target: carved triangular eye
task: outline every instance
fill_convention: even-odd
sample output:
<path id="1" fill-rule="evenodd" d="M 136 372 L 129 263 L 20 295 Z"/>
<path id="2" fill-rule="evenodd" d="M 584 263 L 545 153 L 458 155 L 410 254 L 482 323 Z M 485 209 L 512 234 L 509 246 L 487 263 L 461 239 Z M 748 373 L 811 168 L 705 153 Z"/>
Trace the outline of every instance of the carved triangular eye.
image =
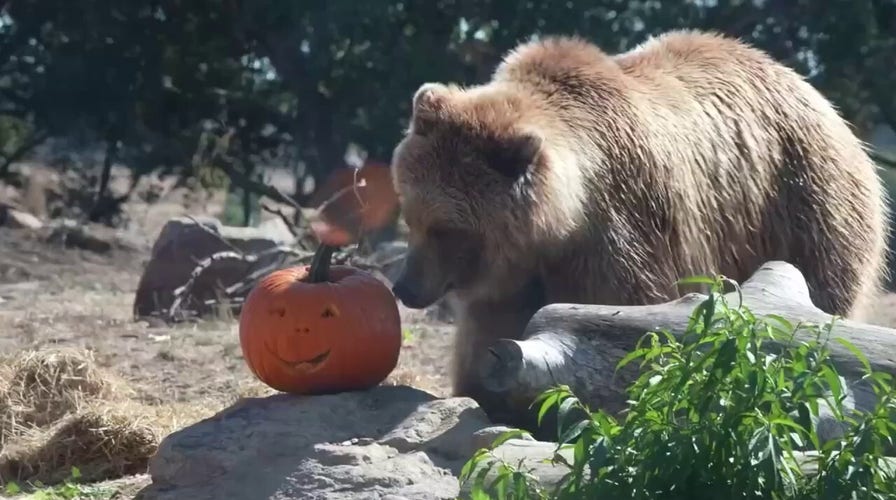
<path id="1" fill-rule="evenodd" d="M 330 318 L 339 316 L 339 312 L 335 305 L 329 303 L 321 314 L 321 318 Z"/>

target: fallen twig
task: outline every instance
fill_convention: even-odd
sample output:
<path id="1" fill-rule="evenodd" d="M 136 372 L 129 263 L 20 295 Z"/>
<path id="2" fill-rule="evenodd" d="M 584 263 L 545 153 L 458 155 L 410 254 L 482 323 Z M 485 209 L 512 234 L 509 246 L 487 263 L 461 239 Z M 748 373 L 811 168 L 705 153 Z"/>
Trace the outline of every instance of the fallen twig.
<path id="1" fill-rule="evenodd" d="M 281 245 L 253 254 L 247 254 L 237 251 L 222 251 L 211 255 L 199 261 L 185 284 L 174 290 L 174 300 L 168 311 L 167 317 L 171 322 L 176 321 L 176 316 L 180 309 L 183 302 L 199 277 L 208 269 L 217 263 L 228 260 L 235 260 L 249 264 L 253 264 L 264 258 L 272 255 L 289 256 L 294 257 L 299 260 L 310 259 L 312 254 Z M 249 274 L 246 279 L 237 284 L 250 283 L 254 286 L 254 281 L 263 274 L 283 265 L 283 261 L 277 261 L 272 264 Z M 242 290 L 232 285 L 225 290 L 229 299 L 233 299 L 231 289 Z"/>
<path id="2" fill-rule="evenodd" d="M 203 224 L 194 217 L 190 215 L 185 216 L 193 222 L 203 231 L 210 235 L 222 243 L 233 251 L 242 255 L 243 253 L 241 250 L 231 243 L 218 233 Z"/>
<path id="3" fill-rule="evenodd" d="M 283 221 L 290 232 L 295 238 L 299 238 L 302 233 L 292 219 L 280 209 L 275 207 L 271 207 L 266 204 L 262 203 L 261 208 L 269 213 L 276 215 Z M 296 212 L 296 217 L 300 217 L 302 212 Z"/>

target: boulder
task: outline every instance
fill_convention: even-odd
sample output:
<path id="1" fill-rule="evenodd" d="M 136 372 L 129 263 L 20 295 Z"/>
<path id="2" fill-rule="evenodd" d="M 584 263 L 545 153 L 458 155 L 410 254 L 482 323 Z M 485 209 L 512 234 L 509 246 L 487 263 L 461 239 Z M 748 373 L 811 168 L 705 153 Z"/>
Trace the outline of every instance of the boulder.
<path id="1" fill-rule="evenodd" d="M 200 261 L 220 252 L 231 251 L 247 254 L 253 254 L 292 242 L 293 236 L 280 219 L 272 219 L 256 227 L 236 227 L 223 225 L 216 219 L 208 217 L 178 217 L 168 221 L 162 229 L 151 250 L 151 255 L 138 284 L 134 304 L 134 313 L 137 318 L 165 315 L 175 300 L 174 292 L 189 281 L 192 273 Z M 248 262 L 236 259 L 217 261 L 196 280 L 183 307 L 201 314 L 214 310 L 205 305 L 205 301 L 217 298 L 219 291 L 244 279 L 252 270 L 275 262 L 281 256 L 273 255 L 269 258 L 261 258 L 254 262 Z"/>
<path id="2" fill-rule="evenodd" d="M 482 410 L 469 398 L 439 399 L 429 393 L 406 386 L 379 386 L 370 390 L 309 397 L 279 394 L 263 398 L 246 399 L 212 417 L 167 436 L 150 462 L 149 471 L 153 482 L 136 497 L 147 500 L 228 498 L 232 500 L 251 499 L 353 500 L 381 498 L 427 500 L 456 498 L 460 490 L 457 477 L 462 467 L 477 448 L 477 438 L 490 424 Z"/>

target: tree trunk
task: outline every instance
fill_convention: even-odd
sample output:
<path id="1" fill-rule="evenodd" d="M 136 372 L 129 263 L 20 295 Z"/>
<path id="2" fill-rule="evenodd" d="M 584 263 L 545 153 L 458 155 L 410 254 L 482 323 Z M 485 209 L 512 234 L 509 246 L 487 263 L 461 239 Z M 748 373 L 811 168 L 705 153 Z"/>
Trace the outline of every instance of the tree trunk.
<path id="1" fill-rule="evenodd" d="M 120 204 L 107 194 L 109 184 L 111 177 L 111 169 L 114 163 L 118 150 L 118 141 L 115 139 L 108 139 L 107 146 L 104 158 L 103 167 L 100 176 L 94 201 L 88 217 L 91 222 L 97 222 L 111 215 L 118 210 Z"/>
<path id="2" fill-rule="evenodd" d="M 116 153 L 118 148 L 117 141 L 113 139 L 108 141 L 104 161 L 103 168 L 99 182 L 96 198 L 98 202 L 102 199 L 105 198 L 111 176 L 111 169 L 114 163 Z"/>
<path id="3" fill-rule="evenodd" d="M 694 293 L 668 303 L 640 306 L 612 306 L 569 304 L 552 304 L 538 311 L 528 325 L 521 340 L 502 339 L 490 348 L 491 356 L 485 356 L 478 370 L 478 378 L 486 391 L 479 403 L 493 420 L 529 429 L 536 433 L 533 409 L 528 408 L 539 394 L 555 385 L 566 384 L 589 407 L 616 413 L 626 406 L 626 389 L 637 376 L 637 368 L 632 364 L 616 372 L 616 366 L 623 357 L 634 349 L 640 338 L 647 332 L 666 329 L 680 340 L 693 310 L 706 296 Z M 823 325 L 833 318 L 812 304 L 804 277 L 794 266 L 780 261 L 771 261 L 762 266 L 742 287 L 743 302 L 757 317 L 770 314 L 783 316 L 794 324 L 807 321 Z M 868 359 L 873 370 L 896 374 L 896 330 L 838 318 L 832 330 L 832 337 L 842 337 L 857 347 Z M 872 409 L 876 398 L 868 385 L 858 380 L 864 375 L 860 361 L 840 343 L 830 342 L 831 358 L 839 372 L 850 383 L 851 397 L 845 405 L 860 410 Z M 828 436 L 838 435 L 840 429 L 832 426 L 831 415 L 824 415 L 819 425 Z M 767 341 L 763 344 L 767 350 L 783 349 L 782 343 Z M 736 292 L 726 295 L 730 303 L 737 304 Z M 796 339 L 810 340 L 809 334 L 801 332 Z"/>

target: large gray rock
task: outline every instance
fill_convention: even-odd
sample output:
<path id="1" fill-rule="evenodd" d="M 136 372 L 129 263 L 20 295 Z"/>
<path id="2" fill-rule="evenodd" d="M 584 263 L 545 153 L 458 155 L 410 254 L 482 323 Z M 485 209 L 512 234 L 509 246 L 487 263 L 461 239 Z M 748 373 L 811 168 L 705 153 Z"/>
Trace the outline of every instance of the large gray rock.
<path id="1" fill-rule="evenodd" d="M 439 399 L 428 393 L 405 386 L 379 386 L 370 390 L 311 397 L 280 395 L 245 400 L 212 417 L 165 437 L 148 467 L 153 483 L 137 497 L 145 500 L 192 499 L 281 499 L 323 500 L 400 499 L 428 500 L 456 498 L 459 492 L 458 473 L 477 447 L 476 433 L 490 425 L 484 413 L 473 400 L 466 398 Z"/>
<path id="2" fill-rule="evenodd" d="M 135 295 L 134 313 L 137 318 L 166 315 L 175 299 L 175 290 L 187 283 L 198 262 L 220 252 L 236 250 L 242 253 L 253 254 L 292 242 L 293 237 L 280 219 L 272 219 L 257 227 L 236 227 L 223 225 L 216 219 L 208 217 L 178 217 L 168 221 L 161 231 L 152 248 L 151 255 L 142 275 Z M 232 259 L 217 261 L 196 280 L 183 307 L 201 314 L 214 310 L 205 306 L 205 301 L 217 298 L 220 290 L 244 279 L 253 269 L 270 264 L 279 257 L 274 255 L 267 259 L 260 259 L 253 263 Z"/>

